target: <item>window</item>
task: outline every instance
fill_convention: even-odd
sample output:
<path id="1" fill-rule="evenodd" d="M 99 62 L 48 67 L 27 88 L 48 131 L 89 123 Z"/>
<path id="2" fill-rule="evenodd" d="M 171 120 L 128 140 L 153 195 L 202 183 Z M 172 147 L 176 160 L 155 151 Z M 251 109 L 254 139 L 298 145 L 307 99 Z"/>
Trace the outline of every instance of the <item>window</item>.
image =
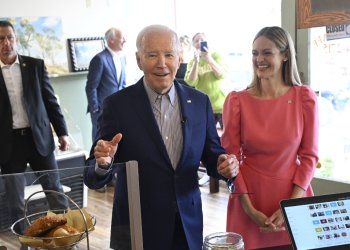
<path id="1" fill-rule="evenodd" d="M 318 98 L 320 125 L 319 136 L 319 156 L 322 167 L 316 171 L 316 176 L 328 177 L 337 180 L 350 181 L 350 99 L 350 38 L 327 41 L 325 27 L 311 28 L 310 41 L 310 81 L 312 89 L 318 92 Z"/>

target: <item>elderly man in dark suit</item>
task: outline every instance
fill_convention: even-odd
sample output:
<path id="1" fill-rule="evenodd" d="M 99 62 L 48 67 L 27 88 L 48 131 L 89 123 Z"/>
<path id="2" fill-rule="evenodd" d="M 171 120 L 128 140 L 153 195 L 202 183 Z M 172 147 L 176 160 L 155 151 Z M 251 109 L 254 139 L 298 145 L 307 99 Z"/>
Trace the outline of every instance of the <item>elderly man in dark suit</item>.
<path id="1" fill-rule="evenodd" d="M 98 121 L 98 132 L 87 164 L 96 166 L 84 170 L 84 180 L 86 185 L 91 188 L 99 188 L 113 178 L 113 173 L 111 163 L 126 162 L 134 159 L 138 162 L 143 240 L 144 250 L 165 249 L 197 250 L 202 249 L 203 235 L 203 221 L 201 195 L 198 184 L 197 173 L 198 165 L 201 160 L 206 167 L 208 174 L 216 179 L 234 178 L 238 173 L 238 162 L 234 155 L 227 155 L 225 151 L 221 146 L 219 137 L 216 130 L 212 108 L 208 96 L 192 88 L 179 84 L 174 78 L 180 63 L 179 50 L 179 41 L 175 32 L 166 26 L 158 25 L 153 25 L 145 28 L 138 34 L 136 58 L 139 68 L 144 72 L 144 76 L 136 84 L 111 95 L 105 98 Z M 121 241 L 118 241 L 118 231 L 128 221 L 128 214 L 125 173 L 120 171 L 116 182 L 113 209 L 111 233 L 111 249 L 120 249 Z"/>
<path id="2" fill-rule="evenodd" d="M 105 97 L 126 87 L 126 83 L 125 64 L 126 63 L 125 58 L 121 53 L 123 46 L 126 41 L 122 31 L 117 28 L 110 28 L 105 34 L 105 39 L 107 43 L 108 47 L 104 50 L 96 55 L 91 61 L 89 67 L 89 72 L 87 77 L 86 92 L 88 103 L 88 112 L 90 112 L 92 124 L 92 140 L 94 141 L 97 130 L 97 120 L 102 102 Z"/>
<path id="3" fill-rule="evenodd" d="M 90 112 L 92 124 L 92 141 L 94 141 L 97 130 L 97 121 L 100 111 L 100 109 L 103 99 L 109 95 L 126 87 L 126 80 L 125 67 L 126 63 L 125 56 L 122 55 L 123 46 L 126 41 L 122 31 L 120 29 L 111 27 L 105 34 L 105 39 L 108 45 L 106 49 L 96 55 L 91 61 L 89 67 L 89 72 L 87 77 L 86 92 L 88 103 L 88 112 Z M 106 186 L 105 186 L 95 191 L 102 192 L 106 192 Z M 114 186 L 115 182 L 115 177 L 108 185 Z"/>
<path id="4" fill-rule="evenodd" d="M 62 151 L 68 150 L 69 146 L 68 132 L 65 121 L 51 85 L 43 60 L 19 55 L 17 54 L 16 49 L 18 42 L 14 29 L 11 23 L 7 21 L 0 21 L 0 115 L 1 119 L 0 126 L 0 158 L 1 174 L 6 174 L 21 173 L 25 172 L 28 162 L 34 171 L 51 170 L 57 169 L 57 165 L 53 151 L 55 147 L 53 136 L 50 124 L 51 123 L 59 139 L 60 147 Z M 18 219 L 23 216 L 24 198 L 24 189 L 25 183 L 24 179 L 15 183 L 6 182 L 5 185 L 7 196 L 13 206 L 12 213 L 12 219 Z M 55 177 L 46 182 L 42 181 L 42 185 L 44 190 L 48 189 L 63 192 L 57 173 Z M 67 208 L 67 201 L 64 199 L 48 197 L 49 204 L 53 206 L 63 208 Z"/>

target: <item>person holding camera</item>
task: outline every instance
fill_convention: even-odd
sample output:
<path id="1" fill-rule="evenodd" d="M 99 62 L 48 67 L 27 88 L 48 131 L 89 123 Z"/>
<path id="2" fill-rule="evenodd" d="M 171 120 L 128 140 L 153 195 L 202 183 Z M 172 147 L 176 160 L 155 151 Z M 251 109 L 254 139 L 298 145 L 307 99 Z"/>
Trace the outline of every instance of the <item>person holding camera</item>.
<path id="1" fill-rule="evenodd" d="M 208 95 L 211 103 L 214 114 L 215 124 L 219 122 L 221 130 L 223 129 L 222 114 L 223 104 L 228 93 L 229 93 L 227 81 L 226 79 L 229 73 L 229 68 L 224 59 L 216 52 L 210 52 L 208 48 L 205 34 L 200 32 L 194 35 L 192 39 L 192 44 L 195 49 L 194 54 L 194 58 L 188 63 L 185 78 L 185 82 L 190 86 Z M 199 181 L 200 187 L 209 183 L 209 176 L 205 175 Z"/>

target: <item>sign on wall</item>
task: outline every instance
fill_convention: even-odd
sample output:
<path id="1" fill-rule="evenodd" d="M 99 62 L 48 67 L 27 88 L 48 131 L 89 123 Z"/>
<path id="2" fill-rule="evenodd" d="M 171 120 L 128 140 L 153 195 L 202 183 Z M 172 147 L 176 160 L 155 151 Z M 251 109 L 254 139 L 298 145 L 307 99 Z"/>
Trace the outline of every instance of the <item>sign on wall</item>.
<path id="1" fill-rule="evenodd" d="M 346 38 L 350 38 L 350 24 L 346 24 L 348 25 L 340 25 L 330 26 L 326 26 L 326 32 L 327 40 L 332 40 Z"/>

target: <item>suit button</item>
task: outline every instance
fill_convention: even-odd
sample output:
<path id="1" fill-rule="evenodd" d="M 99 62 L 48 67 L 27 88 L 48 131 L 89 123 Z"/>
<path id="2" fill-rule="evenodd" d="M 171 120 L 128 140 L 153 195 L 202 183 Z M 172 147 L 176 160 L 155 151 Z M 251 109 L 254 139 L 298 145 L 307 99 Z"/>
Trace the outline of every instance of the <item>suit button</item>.
<path id="1" fill-rule="evenodd" d="M 174 177 L 175 179 L 179 177 L 179 175 L 175 174 L 174 173 Z"/>
<path id="2" fill-rule="evenodd" d="M 179 209 L 176 201 L 173 201 L 172 204 L 173 208 L 174 206 L 175 213 L 178 213 L 179 211 Z"/>

